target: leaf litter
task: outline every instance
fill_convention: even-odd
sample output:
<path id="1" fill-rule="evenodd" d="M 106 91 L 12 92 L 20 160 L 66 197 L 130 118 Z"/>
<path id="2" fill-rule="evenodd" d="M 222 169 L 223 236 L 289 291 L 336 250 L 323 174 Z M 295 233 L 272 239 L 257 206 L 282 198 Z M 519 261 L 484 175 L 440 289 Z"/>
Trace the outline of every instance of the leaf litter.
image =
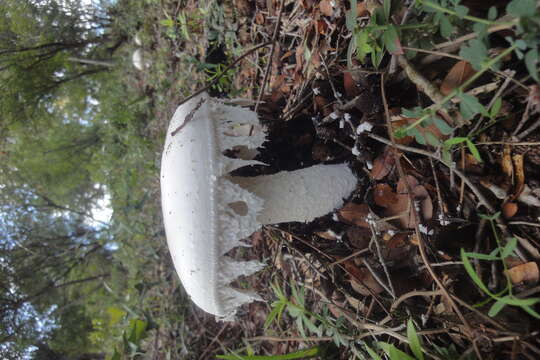
<path id="1" fill-rule="evenodd" d="M 265 228 L 251 237 L 252 248 L 232 252 L 235 257 L 270 259 L 268 269 L 253 277 L 238 280 L 235 287 L 255 289 L 267 302 L 248 305 L 227 331 L 237 330 L 242 339 L 233 344 L 221 334 L 217 337 L 232 349 L 246 340 L 257 353 L 280 356 L 309 345 L 327 343 L 338 358 L 350 358 L 356 349 L 351 340 L 386 334 L 399 349 L 405 345 L 404 313 L 411 317 L 424 338 L 451 353 L 452 348 L 493 358 L 508 357 L 516 346 L 528 355 L 540 346 L 530 335 L 539 331 L 527 312 L 507 305 L 494 319 L 487 315 L 494 301 L 479 288 L 466 271 L 459 249 L 484 256 L 471 259 L 474 269 L 490 291 L 502 291 L 508 278 L 517 297 L 538 292 L 538 264 L 540 200 L 540 170 L 533 160 L 539 145 L 537 130 L 516 138 L 535 125 L 540 106 L 538 85 L 508 87 L 499 95 L 501 104 L 495 106 L 494 90 L 482 90 L 481 86 L 498 80 L 489 72 L 468 84 L 482 66 L 476 42 L 452 43 L 465 61 L 442 56 L 427 65 L 421 65 L 428 56 L 419 52 L 408 61 L 422 77 L 419 81 L 411 71 L 397 69 L 396 75 L 386 76 L 392 62 L 406 52 L 412 41 L 397 25 L 404 17 L 416 25 L 415 11 L 400 4 L 393 12 L 393 28 L 377 43 L 359 36 L 383 2 L 357 1 L 303 0 L 299 2 L 284 1 L 280 27 L 272 58 L 268 49 L 247 56 L 241 64 L 235 80 L 242 97 L 256 100 L 267 65 L 270 61 L 268 85 L 258 109 L 261 120 L 277 143 L 261 150 L 260 158 L 270 166 L 252 171 L 274 171 L 297 168 L 324 161 L 349 163 L 358 176 L 358 187 L 341 209 L 309 224 L 286 224 Z M 255 20 L 239 43 L 246 48 L 272 36 L 281 1 L 257 1 L 245 11 Z M 433 93 L 426 93 L 426 83 L 445 96 L 460 89 L 455 108 L 431 114 L 404 112 L 411 109 L 433 107 Z M 286 298 L 302 310 L 285 311 L 265 332 L 264 325 L 277 293 L 269 284 L 278 284 Z M 519 260 L 505 269 L 502 261 L 484 260 L 515 236 L 518 241 L 511 257 Z M 433 269 L 469 321 L 473 334 L 458 318 L 455 310 L 426 268 Z M 194 329 L 210 326 L 215 337 L 221 325 L 193 309 Z M 192 346 L 214 348 L 205 353 L 208 359 L 221 350 L 210 334 Z M 352 40 L 363 41 L 364 50 L 371 51 L 363 64 L 349 49 Z M 493 231 L 479 215 L 489 215 L 483 201 L 500 211 Z M 356 30 L 348 29 L 347 18 L 351 3 L 356 5 Z M 519 329 L 507 321 L 506 309 L 517 322 L 530 323 L 532 327 Z M 475 145 L 473 154 L 466 141 L 454 144 L 446 141 L 456 137 L 470 138 Z M 381 93 L 382 72 L 389 112 L 387 119 Z M 388 134 L 405 127 L 412 129 L 403 136 L 392 139 Z M 388 48 L 380 60 L 375 56 L 376 45 Z M 360 324 L 379 324 L 379 331 L 365 330 Z M 502 66 L 512 68 L 517 59 L 509 58 Z M 356 132 L 365 123 L 373 124 L 369 131 Z M 426 246 L 428 265 L 421 255 L 420 246 Z M 489 39 L 501 43 L 502 36 L 495 33 Z M 523 121 L 521 133 L 511 134 Z M 457 119 L 463 114 L 474 121 Z M 514 342 L 500 340 L 510 336 Z M 526 70 L 515 68 L 523 76 Z M 481 6 L 476 11 L 488 11 Z"/>

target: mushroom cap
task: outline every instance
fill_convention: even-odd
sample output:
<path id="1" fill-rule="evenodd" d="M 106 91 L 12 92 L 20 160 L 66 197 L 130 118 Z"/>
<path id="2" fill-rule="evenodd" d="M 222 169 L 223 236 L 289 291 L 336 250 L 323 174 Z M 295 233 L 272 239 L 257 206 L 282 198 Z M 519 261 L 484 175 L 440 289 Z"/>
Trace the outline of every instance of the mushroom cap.
<path id="1" fill-rule="evenodd" d="M 324 215 L 342 204 L 343 200 L 356 187 L 356 178 L 346 165 L 318 165 L 305 169 L 250 178 L 232 177 L 229 172 L 237 168 L 261 162 L 223 156 L 225 151 L 242 147 L 244 155 L 260 147 L 265 139 L 264 131 L 260 131 L 257 115 L 252 111 L 238 107 L 225 105 L 203 94 L 192 99 L 179 107 L 175 113 L 168 129 L 161 165 L 161 186 L 163 215 L 167 240 L 174 264 L 186 291 L 194 302 L 205 311 L 223 318 L 231 317 L 238 306 L 260 298 L 254 294 L 231 289 L 230 283 L 240 276 L 253 274 L 264 266 L 258 261 L 239 262 L 225 256 L 232 248 L 247 245 L 241 241 L 266 223 L 297 221 L 310 221 L 316 217 Z"/>
<path id="2" fill-rule="evenodd" d="M 230 316 L 238 306 L 256 299 L 256 295 L 238 291 L 230 288 L 229 284 L 240 275 L 248 275 L 262 268 L 262 264 L 256 261 L 238 262 L 224 256 L 232 248 L 245 245 L 239 241 L 261 227 L 255 218 L 262 205 L 262 201 L 222 176 L 236 168 L 258 162 L 227 158 L 222 155 L 223 151 L 241 144 L 250 148 L 258 148 L 264 140 L 262 132 L 255 136 L 227 136 L 228 131 L 237 124 L 227 119 L 235 119 L 240 124 L 258 124 L 257 116 L 252 112 L 241 108 L 224 105 L 203 94 L 178 107 L 172 119 L 167 134 L 161 165 L 161 182 L 162 206 L 166 236 L 175 267 L 186 291 L 197 305 L 207 312 L 222 317 Z M 228 204 L 243 200 L 249 209 L 248 214 L 238 215 Z"/>

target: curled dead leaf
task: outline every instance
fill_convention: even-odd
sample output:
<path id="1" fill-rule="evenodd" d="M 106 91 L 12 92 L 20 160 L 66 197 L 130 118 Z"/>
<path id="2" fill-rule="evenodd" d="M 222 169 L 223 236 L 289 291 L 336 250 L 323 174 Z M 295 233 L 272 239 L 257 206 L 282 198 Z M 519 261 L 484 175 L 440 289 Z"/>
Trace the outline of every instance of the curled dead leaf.
<path id="1" fill-rule="evenodd" d="M 390 173 L 393 168 L 395 164 L 395 159 L 393 150 L 389 147 L 386 147 L 382 155 L 378 156 L 373 162 L 373 166 L 371 170 L 371 174 L 372 178 L 376 180 L 380 180 L 386 177 Z"/>
<path id="2" fill-rule="evenodd" d="M 357 82 L 354 80 L 350 71 L 347 71 L 343 72 L 343 84 L 345 92 L 348 98 L 352 98 L 351 99 L 360 94 L 360 90 L 358 86 L 357 87 Z"/>
<path id="3" fill-rule="evenodd" d="M 352 247 L 359 249 L 364 249 L 368 247 L 370 243 L 371 239 L 371 231 L 368 229 L 352 226 L 346 232 L 347 238 Z"/>
<path id="4" fill-rule="evenodd" d="M 382 207 L 387 208 L 391 206 L 398 201 L 398 196 L 388 184 L 381 183 L 376 185 L 373 189 L 373 197 L 375 204 Z"/>
<path id="5" fill-rule="evenodd" d="M 395 193 L 388 184 L 377 184 L 373 190 L 373 197 L 376 204 L 384 208 L 384 217 L 397 217 L 402 228 L 406 229 L 414 228 L 415 220 L 411 206 L 416 204 L 418 210 L 423 220 L 428 220 L 432 219 L 433 213 L 433 206 L 431 198 L 427 190 L 424 186 L 419 184 L 417 179 L 409 174 L 406 177 L 399 180 Z M 410 204 L 410 198 L 407 192 L 407 183 L 411 190 L 413 199 L 415 204 Z"/>
<path id="6" fill-rule="evenodd" d="M 524 264 L 518 265 L 511 268 L 507 271 L 507 275 L 508 275 L 513 284 L 518 284 L 524 282 L 534 284 L 538 283 L 540 275 L 538 265 L 534 262 L 529 262 Z"/>
<path id="7" fill-rule="evenodd" d="M 440 88 L 440 92 L 444 95 L 448 95 L 455 89 L 459 87 L 475 74 L 475 70 L 474 70 L 469 62 L 462 60 L 454 65 L 446 76 L 442 83 Z"/>
<path id="8" fill-rule="evenodd" d="M 367 204 L 358 204 L 350 202 L 341 208 L 338 212 L 338 217 L 343 221 L 347 223 L 352 224 L 364 228 L 369 228 L 369 224 L 367 223 L 366 219 L 370 212 L 369 208 Z"/>
<path id="9" fill-rule="evenodd" d="M 379 294 L 384 290 L 381 286 L 375 279 L 369 270 L 366 268 L 356 266 L 352 261 L 347 261 L 343 263 L 346 270 L 350 276 L 350 283 L 352 288 L 358 293 L 362 295 L 367 296 L 374 294 Z"/>

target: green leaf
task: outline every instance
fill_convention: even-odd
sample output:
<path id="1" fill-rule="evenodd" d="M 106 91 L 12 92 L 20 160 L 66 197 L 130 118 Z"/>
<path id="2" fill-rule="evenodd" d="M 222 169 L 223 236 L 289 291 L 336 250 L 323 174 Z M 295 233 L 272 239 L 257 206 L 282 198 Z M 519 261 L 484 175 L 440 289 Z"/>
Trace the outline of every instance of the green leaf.
<path id="1" fill-rule="evenodd" d="M 384 0 L 383 5 L 384 16 L 386 21 L 388 22 L 390 18 L 391 12 L 391 0 Z"/>
<path id="2" fill-rule="evenodd" d="M 113 326 L 119 322 L 127 313 L 124 311 L 116 307 L 109 307 L 108 309 L 107 307 L 107 312 L 109 315 L 109 326 Z"/>
<path id="3" fill-rule="evenodd" d="M 356 27 L 357 23 L 357 0 L 350 0 L 350 9 L 346 14 L 346 25 L 347 29 L 351 32 L 353 32 Z"/>
<path id="4" fill-rule="evenodd" d="M 396 28 L 392 25 L 388 25 L 387 29 L 386 30 L 383 34 L 383 41 L 386 47 L 391 54 L 396 55 L 401 55 L 403 54 L 403 50 L 401 47 L 401 45 Z"/>
<path id="5" fill-rule="evenodd" d="M 114 352 L 112 356 L 111 356 L 110 360 L 121 360 L 121 355 L 118 351 L 116 347 L 114 350 Z"/>
<path id="6" fill-rule="evenodd" d="M 138 319 L 132 319 L 130 322 L 130 327 L 131 331 L 129 336 L 128 341 L 134 344 L 139 344 L 140 340 L 141 341 L 145 334 L 148 323 L 145 321 Z"/>
<path id="7" fill-rule="evenodd" d="M 499 113 L 502 105 L 502 101 L 501 97 L 498 97 L 493 104 L 490 110 L 490 118 L 494 119 Z"/>
<path id="8" fill-rule="evenodd" d="M 413 323 L 411 319 L 409 319 L 407 323 L 407 337 L 409 341 L 409 346 L 411 350 L 415 356 L 417 360 L 422 360 L 424 359 L 420 338 L 419 338 Z"/>
<path id="9" fill-rule="evenodd" d="M 454 9 L 456 13 L 456 14 L 459 18 L 463 18 L 468 14 L 469 10 L 466 6 L 461 5 L 457 5 Z"/>
<path id="10" fill-rule="evenodd" d="M 489 316 L 492 317 L 496 316 L 507 304 L 499 300 L 497 300 L 491 307 L 488 313 Z"/>
<path id="11" fill-rule="evenodd" d="M 372 360 L 382 360 L 380 356 L 371 348 L 367 345 L 365 345 L 366 352 L 371 356 Z"/>
<path id="12" fill-rule="evenodd" d="M 407 132 L 405 127 L 401 127 L 401 128 L 396 129 L 394 133 L 394 136 L 399 139 L 399 138 L 403 138 L 407 136 Z"/>
<path id="13" fill-rule="evenodd" d="M 279 302 L 275 302 L 272 304 L 272 308 L 273 307 L 271 311 L 268 315 L 265 321 L 264 325 L 264 329 L 267 329 L 271 324 L 280 314 L 283 309 L 283 303 Z"/>
<path id="14" fill-rule="evenodd" d="M 442 145 L 442 143 L 439 138 L 437 138 L 434 134 L 429 131 L 426 131 L 425 134 L 425 138 L 428 144 L 435 147 L 438 147 Z"/>
<path id="15" fill-rule="evenodd" d="M 322 354 L 321 348 L 318 346 L 314 347 L 297 351 L 288 354 L 278 355 L 263 356 L 251 355 L 238 355 L 233 352 L 233 355 L 216 355 L 216 358 L 220 359 L 229 360 L 239 360 L 237 359 L 246 360 L 283 360 L 304 359 L 311 358 Z"/>
<path id="16" fill-rule="evenodd" d="M 476 146 L 473 142 L 468 139 L 467 140 L 467 146 L 469 150 L 473 156 L 477 161 L 482 162 L 482 160 L 479 152 Z"/>
<path id="17" fill-rule="evenodd" d="M 527 52 L 524 58 L 524 61 L 528 71 L 531 76 L 535 81 L 540 83 L 540 78 L 539 78 L 537 65 L 538 61 L 538 49 L 535 47 Z"/>
<path id="18" fill-rule="evenodd" d="M 384 56 L 384 51 L 381 49 L 377 48 L 372 51 L 371 54 L 371 60 L 374 67 L 377 68 L 379 67 L 381 63 Z"/>
<path id="19" fill-rule="evenodd" d="M 540 319 L 540 314 L 539 314 L 531 308 L 528 306 L 521 306 L 521 308 L 532 316 L 538 319 Z"/>
<path id="20" fill-rule="evenodd" d="M 494 221 L 498 219 L 500 216 L 501 212 L 499 211 L 492 215 L 482 214 L 478 214 L 480 218 L 490 221 Z"/>
<path id="21" fill-rule="evenodd" d="M 491 6 L 488 11 L 488 20 L 490 20 L 492 21 L 496 19 L 498 14 L 497 9 L 495 6 Z"/>
<path id="22" fill-rule="evenodd" d="M 313 333 L 318 334 L 320 331 L 316 325 L 305 315 L 303 315 L 303 319 L 304 323 L 309 330 Z"/>
<path id="23" fill-rule="evenodd" d="M 450 38 L 450 37 L 454 31 L 454 27 L 449 20 L 447 16 L 443 15 L 442 15 L 439 22 L 439 26 L 441 35 L 445 38 Z"/>
<path id="24" fill-rule="evenodd" d="M 467 252 L 465 253 L 468 258 L 473 258 L 481 260 L 490 260 L 488 261 L 500 260 L 500 257 L 492 255 L 493 254 L 486 254 L 470 252 Z"/>
<path id="25" fill-rule="evenodd" d="M 408 132 L 409 135 L 414 136 L 417 143 L 421 145 L 426 145 L 426 142 L 425 138 L 416 127 L 412 127 Z"/>
<path id="26" fill-rule="evenodd" d="M 453 131 L 453 128 L 449 126 L 446 122 L 438 117 L 431 117 L 431 118 L 434 122 L 435 126 L 440 130 L 442 134 L 446 135 L 450 135 Z"/>
<path id="27" fill-rule="evenodd" d="M 447 164 L 451 164 L 452 160 L 451 155 L 449 151 L 446 147 L 443 147 L 442 152 L 442 160 Z"/>
<path id="28" fill-rule="evenodd" d="M 486 114 L 484 115 L 489 116 L 485 108 L 476 98 L 476 97 L 466 93 L 462 93 L 457 96 L 461 99 L 460 106 L 460 111 L 463 117 L 467 120 L 472 119 L 476 114 L 481 113 Z"/>
<path id="29" fill-rule="evenodd" d="M 444 143 L 445 146 L 452 146 L 461 143 L 465 142 L 469 139 L 466 137 L 452 137 L 454 138 L 447 139 Z"/>
<path id="30" fill-rule="evenodd" d="M 168 27 L 173 27 L 174 25 L 174 21 L 171 19 L 164 19 L 160 21 L 160 24 Z"/>
<path id="31" fill-rule="evenodd" d="M 415 107 L 415 108 L 408 110 L 410 109 L 405 108 L 402 110 L 402 114 L 404 117 L 411 118 L 420 118 L 423 114 L 422 108 L 420 107 Z"/>
<path id="32" fill-rule="evenodd" d="M 497 299 L 505 303 L 505 304 L 519 306 L 531 306 L 539 302 L 540 298 L 525 298 L 523 299 L 517 298 L 510 296 L 506 296 L 501 298 Z"/>
<path id="33" fill-rule="evenodd" d="M 513 0 L 507 5 L 506 9 L 507 13 L 516 17 L 522 17 L 533 16 L 536 12 L 536 0 Z"/>
<path id="34" fill-rule="evenodd" d="M 483 62 L 487 59 L 488 55 L 487 49 L 485 45 L 481 40 L 477 39 L 473 39 L 468 42 L 468 46 L 463 46 L 460 51 L 459 55 L 469 61 L 475 70 L 480 70 Z"/>
<path id="35" fill-rule="evenodd" d="M 517 238 L 513 237 L 507 243 L 503 249 L 501 253 L 501 258 L 503 259 L 511 255 L 517 246 L 518 240 L 517 242 Z"/>
<path id="36" fill-rule="evenodd" d="M 461 258 L 464 265 L 464 267 L 466 271 L 473 281 L 479 288 L 487 294 L 491 296 L 492 296 L 491 292 L 489 290 L 479 277 L 469 260 L 464 249 L 461 249 Z"/>
<path id="37" fill-rule="evenodd" d="M 367 30 L 361 30 L 356 33 L 355 39 L 357 56 L 359 60 L 363 63 L 364 63 L 366 55 L 372 52 L 373 48 L 368 44 L 369 38 L 369 34 Z"/>
<path id="38" fill-rule="evenodd" d="M 396 348 L 394 345 L 383 342 L 379 342 L 378 344 L 385 352 L 390 358 L 392 360 L 416 360 L 410 356 L 402 351 Z"/>

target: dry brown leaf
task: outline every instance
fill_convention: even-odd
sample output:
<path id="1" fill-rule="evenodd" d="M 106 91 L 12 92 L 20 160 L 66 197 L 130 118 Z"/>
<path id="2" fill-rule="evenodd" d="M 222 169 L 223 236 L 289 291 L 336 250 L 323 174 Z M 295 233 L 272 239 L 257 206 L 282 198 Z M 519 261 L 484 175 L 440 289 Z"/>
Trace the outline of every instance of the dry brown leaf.
<path id="1" fill-rule="evenodd" d="M 504 204 L 502 208 L 502 211 L 504 218 L 508 219 L 514 216 L 517 212 L 519 208 L 516 202 L 508 202 Z"/>
<path id="2" fill-rule="evenodd" d="M 326 34 L 328 29 L 328 25 L 326 21 L 322 20 L 316 20 L 314 24 L 315 27 L 317 32 L 322 35 L 324 35 Z"/>
<path id="3" fill-rule="evenodd" d="M 356 82 L 353 78 L 351 72 L 347 71 L 346 71 L 344 72 L 343 73 L 343 83 L 346 96 L 351 99 L 360 94 L 360 90 Z"/>
<path id="4" fill-rule="evenodd" d="M 476 73 L 469 62 L 462 60 L 455 64 L 446 76 L 442 83 L 440 87 L 440 91 L 443 95 L 447 95 L 460 86 Z"/>
<path id="5" fill-rule="evenodd" d="M 373 294 L 377 294 L 381 293 L 384 289 L 380 285 L 375 279 L 371 273 L 367 268 L 361 268 L 357 266 L 351 261 L 347 261 L 343 263 L 343 264 L 351 278 L 349 280 L 352 288 L 361 295 L 368 296 Z"/>
<path id="6" fill-rule="evenodd" d="M 384 212 L 384 216 L 389 217 L 399 216 L 399 222 L 403 229 L 414 228 L 414 214 L 411 210 L 409 196 L 407 192 L 406 180 L 411 189 L 414 201 L 419 203 L 421 216 L 425 220 L 430 220 L 433 215 L 433 206 L 431 198 L 426 188 L 418 183 L 418 179 L 408 174 L 404 179 L 400 179 L 397 186 L 397 192 L 395 192 L 386 184 L 378 184 L 374 187 L 373 192 L 374 202 L 379 206 L 385 208 Z"/>
<path id="7" fill-rule="evenodd" d="M 373 166 L 371 170 L 371 174 L 372 178 L 376 180 L 380 180 L 386 177 L 390 172 L 393 168 L 395 163 L 394 151 L 390 147 L 386 147 L 382 155 L 378 156 L 373 162 Z"/>
<path id="8" fill-rule="evenodd" d="M 358 204 L 349 202 L 338 211 L 338 215 L 341 220 L 347 223 L 355 225 L 361 227 L 365 228 L 369 228 L 369 224 L 367 223 L 366 218 L 370 212 L 369 208 L 367 204 Z"/>
<path id="9" fill-rule="evenodd" d="M 375 204 L 382 207 L 387 208 L 395 204 L 398 200 L 398 196 L 388 184 L 376 184 L 373 190 L 373 197 Z"/>
<path id="10" fill-rule="evenodd" d="M 370 243 L 371 239 L 371 231 L 368 229 L 352 226 L 346 231 L 347 238 L 351 246 L 358 249 L 364 249 L 368 247 Z"/>
<path id="11" fill-rule="evenodd" d="M 416 186 L 420 185 L 418 181 L 414 176 L 410 175 L 406 175 L 405 178 L 400 178 L 397 185 L 397 192 L 400 194 L 406 194 L 408 193 L 407 184 L 407 182 L 409 187 L 412 191 Z"/>
<path id="12" fill-rule="evenodd" d="M 538 283 L 540 274 L 539 275 L 539 270 L 538 265 L 534 262 L 529 262 L 524 264 L 518 265 L 511 268 L 507 272 L 507 274 L 510 278 L 513 284 L 518 284 L 524 282 L 534 284 Z"/>
<path id="13" fill-rule="evenodd" d="M 319 8 L 322 14 L 326 16 L 330 17 L 333 15 L 334 11 L 333 4 L 332 6 L 333 1 L 329 0 L 321 0 L 321 2 L 319 4 Z"/>

